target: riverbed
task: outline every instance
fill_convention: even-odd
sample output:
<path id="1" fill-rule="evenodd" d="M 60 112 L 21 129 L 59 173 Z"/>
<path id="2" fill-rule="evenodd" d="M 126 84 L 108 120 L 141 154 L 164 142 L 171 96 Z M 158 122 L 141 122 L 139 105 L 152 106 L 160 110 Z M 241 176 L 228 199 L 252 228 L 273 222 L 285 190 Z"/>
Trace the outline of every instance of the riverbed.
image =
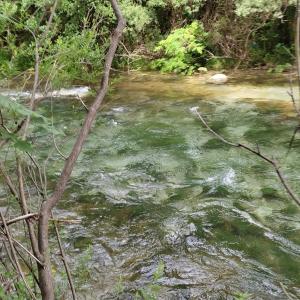
<path id="1" fill-rule="evenodd" d="M 298 135 L 290 147 L 290 142 L 298 123 L 288 91 L 291 87 L 285 78 L 275 79 L 268 75 L 255 74 L 233 76 L 226 85 L 210 85 L 197 76 L 189 77 L 151 73 L 134 73 L 117 80 L 108 96 L 76 166 L 64 197 L 54 215 L 74 221 L 61 226 L 64 243 L 82 299 L 134 299 L 143 294 L 156 299 L 238 299 L 246 294 L 253 299 L 287 299 L 286 291 L 300 299 L 300 210 L 286 194 L 273 169 L 258 157 L 222 143 L 206 130 L 193 112 L 197 108 L 214 130 L 233 142 L 241 142 L 258 148 L 265 154 L 279 160 L 286 178 L 295 191 L 300 195 L 300 143 Z M 64 133 L 57 136 L 57 143 L 62 153 L 68 153 L 86 111 L 78 99 L 56 99 L 43 101 L 40 111 L 49 116 L 52 109 L 56 129 Z M 48 158 L 49 181 L 55 181 L 64 162 L 55 150 Z M 42 139 L 40 145 L 43 155 L 48 156 L 51 137 Z M 66 281 L 57 273 L 58 286 L 63 290 Z"/>

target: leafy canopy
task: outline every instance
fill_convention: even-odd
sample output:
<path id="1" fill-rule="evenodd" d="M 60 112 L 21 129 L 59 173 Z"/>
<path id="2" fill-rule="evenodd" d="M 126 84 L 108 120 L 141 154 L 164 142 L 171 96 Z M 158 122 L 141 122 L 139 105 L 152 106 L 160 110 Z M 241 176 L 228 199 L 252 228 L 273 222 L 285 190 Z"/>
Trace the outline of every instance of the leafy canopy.
<path id="1" fill-rule="evenodd" d="M 281 0 L 236 0 L 236 14 L 239 16 L 247 16 L 251 14 L 262 13 L 269 13 L 273 14 L 274 17 L 282 17 L 282 14 L 281 9 L 285 4 L 285 6 L 290 5 L 295 5 L 297 1 L 298 0 L 289 0 L 285 1 Z"/>

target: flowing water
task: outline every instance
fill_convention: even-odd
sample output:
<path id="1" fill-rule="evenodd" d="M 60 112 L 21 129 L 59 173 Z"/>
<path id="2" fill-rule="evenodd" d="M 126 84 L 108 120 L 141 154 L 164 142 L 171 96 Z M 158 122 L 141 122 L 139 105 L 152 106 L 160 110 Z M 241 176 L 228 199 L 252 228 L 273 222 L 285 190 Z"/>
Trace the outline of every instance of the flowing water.
<path id="1" fill-rule="evenodd" d="M 116 83 L 103 108 L 81 155 L 63 200 L 55 213 L 67 218 L 80 221 L 62 226 L 66 250 L 69 255 L 74 273 L 80 274 L 76 280 L 81 287 L 81 297 L 88 299 L 137 299 L 136 293 L 148 293 L 150 299 L 245 299 L 234 295 L 247 292 L 254 299 L 288 299 L 282 287 L 300 299 L 300 210 L 286 194 L 271 167 L 259 158 L 242 150 L 229 147 L 218 140 L 204 128 L 193 112 L 196 106 L 214 130 L 234 142 L 242 142 L 259 147 L 260 151 L 279 160 L 286 177 L 293 188 L 300 194 L 299 180 L 300 172 L 299 135 L 288 152 L 289 145 L 294 129 L 298 124 L 287 91 L 289 86 L 282 81 L 256 75 L 248 76 L 237 76 L 224 86 L 207 85 L 196 77 L 187 78 L 155 74 L 135 74 Z M 64 101 L 53 100 L 55 126 L 66 134 L 60 147 L 65 154 L 69 150 L 74 136 L 85 113 L 80 103 L 69 99 Z M 54 151 L 49 161 L 50 180 L 56 178 L 63 163 L 58 154 Z M 51 102 L 46 100 L 42 109 L 50 112 Z M 50 138 L 42 146 L 46 153 L 49 149 Z"/>

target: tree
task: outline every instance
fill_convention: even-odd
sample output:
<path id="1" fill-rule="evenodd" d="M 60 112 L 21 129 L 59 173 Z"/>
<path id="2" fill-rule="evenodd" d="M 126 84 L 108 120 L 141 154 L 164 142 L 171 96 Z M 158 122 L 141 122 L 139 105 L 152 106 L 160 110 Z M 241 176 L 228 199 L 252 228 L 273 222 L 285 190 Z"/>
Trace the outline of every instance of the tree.
<path id="1" fill-rule="evenodd" d="M 25 160 L 17 153 L 16 157 L 17 179 L 17 188 L 14 184 L 14 180 L 6 172 L 2 163 L 1 166 L 1 171 L 4 176 L 5 181 L 13 196 L 18 200 L 23 214 L 13 222 L 5 219 L 1 213 L 3 232 L 8 239 L 11 249 L 14 254 L 14 260 L 18 274 L 22 277 L 31 297 L 35 297 L 29 286 L 21 269 L 18 265 L 18 260 L 13 239 L 7 226 L 16 222 L 25 220 L 30 240 L 31 247 L 30 256 L 35 258 L 37 263 L 38 275 L 38 285 L 43 299 L 54 299 L 54 288 L 51 270 L 51 260 L 49 250 L 49 223 L 53 209 L 62 197 L 68 181 L 84 143 L 90 131 L 107 91 L 109 82 L 110 71 L 120 38 L 125 27 L 125 20 L 123 17 L 117 0 L 110 0 L 113 11 L 117 19 L 118 23 L 111 38 L 111 41 L 106 55 L 103 75 L 97 95 L 92 105 L 90 106 L 82 127 L 73 146 L 72 150 L 65 162 L 63 170 L 56 183 L 53 194 L 48 197 L 43 193 L 44 200 L 38 212 L 33 214 L 29 212 L 24 184 L 24 175 L 23 175 Z M 39 45 L 43 43 L 44 35 L 37 37 L 31 29 L 27 28 L 34 37 L 35 41 L 35 62 L 34 83 L 29 108 L 21 113 L 26 116 L 13 132 L 7 127 L 2 116 L 2 128 L 7 134 L 7 138 L 2 142 L 2 146 L 10 142 L 15 139 L 15 148 L 18 142 L 22 144 L 18 150 L 22 150 L 33 161 L 35 161 L 33 156 L 31 156 L 24 146 L 28 146 L 26 139 L 30 122 L 36 115 L 33 111 L 37 104 L 35 95 L 40 83 L 39 73 L 40 61 L 40 50 Z M 53 16 L 51 13 L 48 23 L 50 28 Z M 37 220 L 37 231 L 33 222 L 33 218 Z M 57 2 L 56 0 L 51 11 L 54 12 Z M 40 168 L 36 161 L 36 168 Z M 32 273 L 34 277 L 34 271 L 32 268 Z M 36 186 L 37 190 L 40 187 Z M 72 295 L 75 299 L 75 294 Z"/>

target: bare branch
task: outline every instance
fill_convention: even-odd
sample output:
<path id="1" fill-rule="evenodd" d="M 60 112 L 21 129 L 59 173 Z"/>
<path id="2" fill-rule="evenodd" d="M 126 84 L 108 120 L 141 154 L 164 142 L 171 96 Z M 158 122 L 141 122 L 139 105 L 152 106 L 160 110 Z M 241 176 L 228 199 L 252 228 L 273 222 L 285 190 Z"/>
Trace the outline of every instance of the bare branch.
<path id="1" fill-rule="evenodd" d="M 194 111 L 200 120 L 203 124 L 208 130 L 211 133 L 224 143 L 230 146 L 235 147 L 239 147 L 239 145 L 226 140 L 227 139 L 225 139 L 220 135 L 213 130 L 207 123 L 202 116 L 198 111 L 196 108 Z"/>
<path id="2" fill-rule="evenodd" d="M 0 172 L 4 177 L 6 183 L 12 195 L 17 199 L 19 198 L 18 193 L 15 186 L 12 181 L 12 180 L 8 174 L 6 173 L 5 168 L 5 167 L 2 161 L 0 161 Z"/>
<path id="3" fill-rule="evenodd" d="M 67 260 L 62 244 L 58 228 L 57 224 L 54 220 L 54 224 L 56 236 L 58 243 L 63 262 L 67 276 L 71 291 L 73 299 L 76 300 L 77 298 L 74 285 L 72 278 L 71 272 L 68 264 Z M 53 215 L 51 212 L 51 216 L 53 219 Z"/>
<path id="4" fill-rule="evenodd" d="M 23 214 L 28 215 L 29 213 L 27 205 L 27 203 L 25 195 L 23 177 L 23 173 L 21 163 L 19 158 L 18 156 L 16 161 L 17 165 L 17 173 L 19 186 L 20 202 L 21 207 L 22 211 Z M 26 218 L 25 220 L 27 225 L 30 239 L 31 243 L 32 249 L 35 255 L 36 256 L 41 260 L 42 260 L 41 255 L 39 251 L 37 238 L 34 229 L 33 225 L 30 220 L 31 219 Z"/>
<path id="5" fill-rule="evenodd" d="M 290 82 L 290 91 L 287 92 L 291 99 L 293 104 L 294 109 L 298 117 L 300 118 L 300 111 L 298 107 L 297 106 L 296 101 L 294 96 L 294 92 L 292 84 L 292 80 L 290 78 L 289 84 Z"/>
<path id="6" fill-rule="evenodd" d="M 50 15 L 47 23 L 46 28 L 43 35 L 42 34 L 41 42 L 42 42 L 46 39 L 50 29 L 55 13 L 58 2 L 58 0 L 55 0 L 55 1 L 51 9 L 51 13 Z"/>
<path id="7" fill-rule="evenodd" d="M 19 242 L 16 239 L 12 238 L 14 243 L 15 243 L 21 248 L 30 256 L 42 266 L 43 266 L 43 263 L 36 257 L 24 246 Z"/>
<path id="8" fill-rule="evenodd" d="M 53 111 L 53 99 L 51 96 L 51 117 L 52 133 L 52 137 L 54 146 L 59 155 L 65 160 L 67 160 L 67 156 L 64 155 L 60 150 L 57 145 L 54 133 L 54 128 Z"/>
<path id="9" fill-rule="evenodd" d="M 118 19 L 118 24 L 112 37 L 110 46 L 107 54 L 105 64 L 104 73 L 101 84 L 100 89 L 94 102 L 90 108 L 80 132 L 74 145 L 72 151 L 67 160 L 65 164 L 64 168 L 58 181 L 54 192 L 52 196 L 44 203 L 43 208 L 44 206 L 43 212 L 47 212 L 49 214 L 52 208 L 54 207 L 61 197 L 66 187 L 67 183 L 80 152 L 88 134 L 96 117 L 98 111 L 107 92 L 110 70 L 112 63 L 113 58 L 117 48 L 120 37 L 125 26 L 125 21 L 122 15 L 116 0 L 111 0 L 111 4 Z"/>
<path id="10" fill-rule="evenodd" d="M 82 99 L 78 94 L 77 97 L 77 98 L 81 103 L 84 107 L 87 112 L 89 111 L 89 109 L 86 105 Z"/>
<path id="11" fill-rule="evenodd" d="M 0 214 L 2 222 L 4 225 L 6 235 L 8 239 L 9 244 L 11 248 L 12 254 L 13 259 L 14 259 L 17 270 L 22 279 L 24 283 L 26 288 L 33 299 L 37 299 L 29 286 L 27 282 L 24 274 L 19 263 L 17 256 L 16 251 L 14 247 L 13 241 L 8 228 L 6 224 L 5 219 L 1 211 L 0 210 Z"/>
<path id="12" fill-rule="evenodd" d="M 16 247 L 16 252 L 18 255 L 22 260 L 28 269 L 31 273 L 31 274 L 33 277 L 34 281 L 38 284 L 38 279 L 34 271 L 34 270 L 30 264 L 21 253 Z M 26 247 L 25 249 L 27 250 Z"/>
<path id="13" fill-rule="evenodd" d="M 297 12 L 296 33 L 295 45 L 296 49 L 296 56 L 297 70 L 298 88 L 299 90 L 298 95 L 300 99 L 300 1 L 298 0 L 297 1 Z"/>
<path id="14" fill-rule="evenodd" d="M 286 289 L 282 282 L 280 282 L 280 285 L 284 293 L 287 297 L 289 300 L 295 300 L 294 296 L 289 293 Z"/>
<path id="15" fill-rule="evenodd" d="M 32 219 L 32 218 L 34 219 L 38 217 L 38 214 L 36 213 L 30 213 L 28 214 L 22 215 L 13 219 L 8 220 L 6 221 L 6 225 L 11 225 L 20 221 L 22 221 L 28 219 Z M 0 223 L 0 226 L 3 227 L 4 227 L 4 224 L 2 223 Z"/>
<path id="16" fill-rule="evenodd" d="M 277 160 L 271 159 L 260 152 L 260 150 L 256 150 L 244 144 L 238 143 L 233 143 L 227 140 L 213 130 L 207 123 L 198 111 L 196 108 L 195 112 L 198 117 L 205 127 L 216 137 L 221 141 L 226 144 L 233 147 L 240 148 L 244 149 L 256 155 L 261 158 L 265 161 L 272 165 L 279 179 L 284 187 L 286 191 L 298 206 L 300 206 L 300 199 L 292 189 L 287 182 L 285 178 L 280 170 L 280 167 L 276 161 Z"/>
<path id="17" fill-rule="evenodd" d="M 292 147 L 297 134 L 300 130 L 300 125 L 296 126 L 298 127 L 295 127 L 291 140 L 290 140 L 287 153 L 289 153 L 289 151 L 290 151 Z"/>
<path id="18" fill-rule="evenodd" d="M 36 103 L 38 102 L 36 95 L 40 82 L 39 83 L 40 63 L 40 56 L 39 52 L 40 50 L 40 46 L 44 41 L 47 36 L 52 23 L 56 8 L 59 0 L 55 0 L 47 24 L 46 29 L 40 40 L 39 41 L 36 35 L 30 28 L 26 27 L 27 30 L 29 31 L 33 38 L 35 43 L 35 57 L 34 76 L 33 89 L 32 87 L 31 97 L 29 105 L 29 109 L 31 110 L 35 110 Z M 29 114 L 26 118 L 21 121 L 14 131 L 14 133 L 19 133 L 17 132 L 23 131 L 22 139 L 26 139 L 27 132 L 31 117 Z M 7 139 L 0 141 L 0 148 L 4 146 L 8 141 L 8 139 Z"/>
<path id="19" fill-rule="evenodd" d="M 43 266 L 43 263 L 36 257 L 24 246 L 18 241 L 12 237 L 11 236 L 12 241 L 18 246 L 22 249 L 30 256 L 42 266 Z M 7 238 L 7 237 L 6 233 L 5 233 L 2 228 L 2 230 L 0 232 L 1 233 Z M 0 225 L 4 227 L 4 224 L 3 223 Z M 6 225 L 9 225 L 7 221 Z"/>

